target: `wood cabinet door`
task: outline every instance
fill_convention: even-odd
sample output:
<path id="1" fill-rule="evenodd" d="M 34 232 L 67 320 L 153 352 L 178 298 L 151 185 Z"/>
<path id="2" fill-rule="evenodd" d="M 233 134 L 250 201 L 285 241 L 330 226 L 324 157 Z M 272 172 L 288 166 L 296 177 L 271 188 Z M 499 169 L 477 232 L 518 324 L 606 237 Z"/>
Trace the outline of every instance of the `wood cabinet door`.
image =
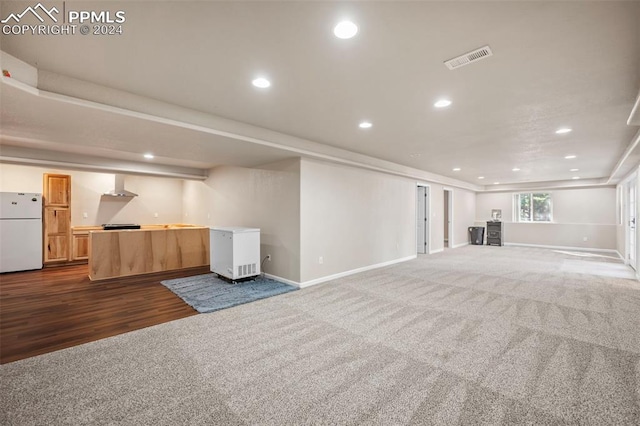
<path id="1" fill-rule="evenodd" d="M 70 211 L 68 208 L 46 207 L 44 211 L 44 263 L 53 262 L 66 261 L 70 260 Z"/>
<path id="2" fill-rule="evenodd" d="M 88 248 L 89 236 L 86 234 L 82 234 L 78 235 L 73 235 L 72 240 L 73 238 L 73 260 L 79 260 L 88 259 Z"/>
<path id="3" fill-rule="evenodd" d="M 48 207 L 45 208 L 44 223 L 44 231 L 45 235 L 56 235 L 63 234 L 67 235 L 70 231 L 70 210 L 67 208 L 52 208 Z"/>
<path id="4" fill-rule="evenodd" d="M 69 175 L 49 174 L 44 174 L 43 195 L 45 206 L 57 206 L 68 207 L 70 204 L 70 186 L 71 178 Z"/>
<path id="5" fill-rule="evenodd" d="M 43 216 L 44 244 L 44 263 L 70 261 L 72 256 L 71 247 L 71 213 L 70 209 L 71 195 L 71 175 L 51 174 L 45 173 L 43 176 L 43 190 L 44 212 Z"/>
<path id="6" fill-rule="evenodd" d="M 48 236 L 45 236 L 44 259 L 45 262 L 67 261 L 69 260 L 69 239 L 67 235 L 52 235 Z"/>

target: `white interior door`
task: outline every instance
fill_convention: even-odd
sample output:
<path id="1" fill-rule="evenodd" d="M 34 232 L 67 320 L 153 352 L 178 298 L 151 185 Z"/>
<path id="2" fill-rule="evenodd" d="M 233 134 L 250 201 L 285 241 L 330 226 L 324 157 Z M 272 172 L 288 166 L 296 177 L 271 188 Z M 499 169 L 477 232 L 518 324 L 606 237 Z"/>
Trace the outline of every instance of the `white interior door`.
<path id="1" fill-rule="evenodd" d="M 417 254 L 424 254 L 428 253 L 428 239 L 429 241 L 428 232 L 428 205 L 429 207 L 428 198 L 428 188 L 423 186 L 417 186 L 417 198 L 416 202 L 417 210 L 416 219 L 417 239 Z"/>
<path id="2" fill-rule="evenodd" d="M 628 185 L 628 259 L 629 265 L 636 270 L 636 206 L 637 198 L 636 187 L 637 189 L 636 179 L 632 179 Z"/>

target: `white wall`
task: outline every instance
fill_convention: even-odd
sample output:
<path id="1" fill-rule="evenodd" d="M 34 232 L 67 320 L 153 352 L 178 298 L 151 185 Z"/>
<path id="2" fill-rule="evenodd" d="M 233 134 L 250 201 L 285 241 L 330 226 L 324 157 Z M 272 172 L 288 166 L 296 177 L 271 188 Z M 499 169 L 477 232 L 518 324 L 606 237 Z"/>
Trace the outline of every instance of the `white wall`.
<path id="1" fill-rule="evenodd" d="M 447 215 L 445 204 L 445 188 L 450 191 L 449 195 L 452 199 L 452 235 L 449 236 L 449 248 L 459 247 L 468 244 L 469 240 L 468 231 L 468 227 L 475 225 L 476 196 L 474 192 L 457 188 L 447 187 L 438 184 L 423 182 L 431 188 L 431 222 L 430 253 L 435 253 L 444 250 L 444 243 Z"/>
<path id="2" fill-rule="evenodd" d="M 476 195 L 474 192 L 458 189 L 453 189 L 453 230 L 452 228 L 453 236 L 449 240 L 449 247 L 458 247 L 469 243 L 468 227 L 475 225 Z"/>
<path id="3" fill-rule="evenodd" d="M 212 197 L 213 199 L 213 192 L 211 176 L 212 171 L 211 169 L 208 179 L 204 181 L 199 181 L 183 180 L 183 197 L 182 201 L 183 211 L 183 221 L 206 226 L 211 226 L 213 222 L 212 218 L 213 208 Z"/>
<path id="4" fill-rule="evenodd" d="M 616 203 L 616 191 L 614 187 L 600 188 L 568 189 L 545 191 L 552 193 L 553 213 L 553 223 L 521 223 L 513 222 L 513 193 L 478 193 L 476 197 L 476 224 L 481 225 L 491 218 L 491 209 L 502 209 L 502 216 L 505 223 L 505 243 L 512 243 L 587 248 L 615 250 L 617 246 Z"/>
<path id="5" fill-rule="evenodd" d="M 512 222 L 512 205 L 513 193 L 476 193 L 476 206 L 475 217 L 476 221 L 483 222 L 491 219 L 491 213 L 492 209 L 502 209 L 502 220 L 506 223 Z"/>
<path id="6" fill-rule="evenodd" d="M 553 191 L 553 218 L 555 222 L 562 223 L 578 223 L 607 224 L 611 225 L 616 223 L 616 190 L 612 187 L 606 188 L 596 188 Z"/>
<path id="7" fill-rule="evenodd" d="M 272 257 L 272 262 L 263 262 L 264 272 L 293 281 L 300 282 L 300 159 L 290 159 L 256 168 L 220 167 L 212 169 L 207 180 L 203 182 L 184 182 L 184 216 L 197 223 L 209 226 L 234 226 L 255 227 L 261 229 L 261 260 L 269 253 Z"/>
<path id="8" fill-rule="evenodd" d="M 304 159 L 301 163 L 301 281 L 304 282 L 360 268 L 416 255 L 416 184 L 410 180 L 356 168 Z M 324 263 L 318 262 L 321 256 Z"/>
<path id="9" fill-rule="evenodd" d="M 0 192 L 43 192 L 43 173 L 57 173 L 71 175 L 71 218 L 72 226 L 89 225 L 99 225 L 105 223 L 139 223 L 144 224 L 167 223 L 182 223 L 182 209 L 183 185 L 180 179 L 139 176 L 125 176 L 125 188 L 140 195 L 137 197 L 124 199 L 120 198 L 102 197 L 100 195 L 114 188 L 115 174 L 89 172 L 6 164 L 0 164 Z M 83 213 L 87 213 L 87 218 L 83 218 Z M 154 214 L 158 213 L 157 219 Z"/>

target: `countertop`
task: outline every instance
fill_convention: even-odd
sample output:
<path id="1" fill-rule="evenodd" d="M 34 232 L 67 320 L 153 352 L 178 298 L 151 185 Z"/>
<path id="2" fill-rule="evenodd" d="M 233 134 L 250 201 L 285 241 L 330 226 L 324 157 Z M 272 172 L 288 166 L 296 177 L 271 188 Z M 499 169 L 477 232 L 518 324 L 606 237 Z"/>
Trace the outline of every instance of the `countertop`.
<path id="1" fill-rule="evenodd" d="M 144 231 L 157 230 L 178 229 L 182 229 L 186 228 L 191 229 L 208 229 L 208 227 L 199 225 L 183 224 L 156 224 L 154 225 L 141 225 L 140 229 L 107 230 L 108 231 L 103 230 L 102 226 L 97 225 L 77 226 L 72 227 L 72 232 L 76 234 L 82 234 L 92 232 L 133 232 Z"/>

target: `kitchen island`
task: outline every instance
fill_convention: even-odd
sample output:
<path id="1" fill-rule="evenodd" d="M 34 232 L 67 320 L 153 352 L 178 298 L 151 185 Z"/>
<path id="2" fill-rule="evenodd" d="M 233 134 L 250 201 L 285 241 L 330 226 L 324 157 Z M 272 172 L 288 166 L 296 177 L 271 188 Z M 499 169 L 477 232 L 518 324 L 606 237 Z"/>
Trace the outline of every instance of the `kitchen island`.
<path id="1" fill-rule="evenodd" d="M 209 265 L 209 228 L 201 226 L 180 224 L 170 224 L 166 225 L 144 225 L 139 229 L 113 230 L 89 230 L 88 252 L 89 278 L 93 281 L 142 274 L 196 267 Z"/>

